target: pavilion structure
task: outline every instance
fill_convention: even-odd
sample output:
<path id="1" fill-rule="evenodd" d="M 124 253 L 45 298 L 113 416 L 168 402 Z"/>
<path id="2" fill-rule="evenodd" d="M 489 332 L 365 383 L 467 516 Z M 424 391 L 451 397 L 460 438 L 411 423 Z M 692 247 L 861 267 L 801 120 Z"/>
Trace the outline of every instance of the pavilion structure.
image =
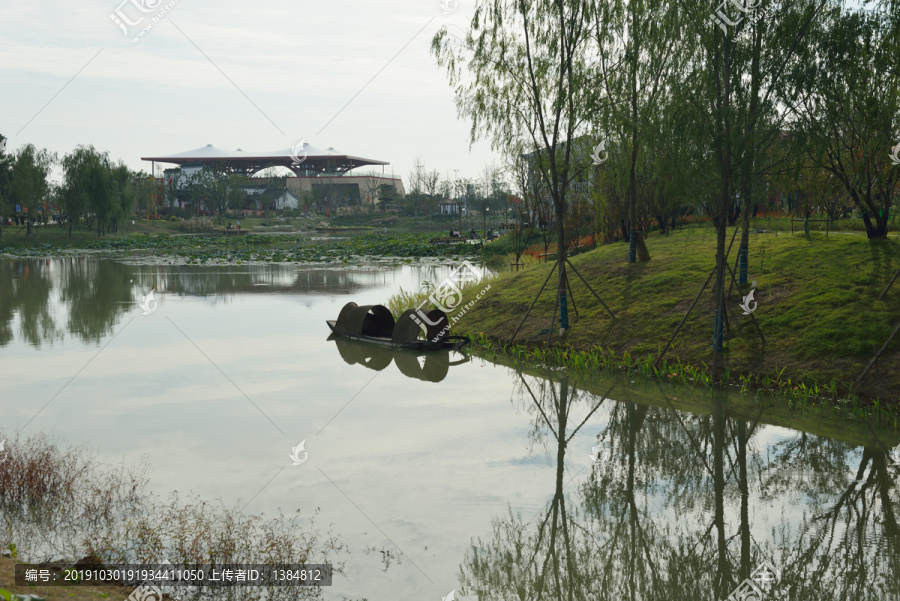
<path id="1" fill-rule="evenodd" d="M 341 176 L 353 169 L 360 167 L 381 165 L 383 171 L 388 162 L 349 155 L 330 148 L 324 150 L 302 142 L 293 147 L 267 152 L 246 152 L 240 149 L 232 151 L 215 147 L 210 144 L 200 148 L 166 156 L 141 157 L 146 161 L 178 164 L 184 169 L 205 167 L 227 173 L 237 173 L 250 176 L 272 167 L 283 167 L 289 169 L 298 177 L 333 176 Z"/>
<path id="2" fill-rule="evenodd" d="M 189 151 L 163 156 L 141 157 L 153 163 L 151 172 L 156 174 L 156 162 L 178 165 L 165 170 L 159 181 L 158 207 L 171 192 L 173 198 L 168 200 L 172 207 L 187 208 L 198 201 L 192 198 L 191 185 L 194 177 L 205 169 L 221 174 L 239 174 L 253 179 L 243 188 L 257 203 L 257 210 L 262 210 L 261 203 L 268 202 L 277 208 L 299 208 L 302 199 L 311 193 L 317 204 L 330 214 L 331 210 L 363 204 L 373 206 L 381 201 L 381 194 L 389 194 L 386 190 L 394 189 L 392 196 L 401 197 L 405 194 L 401 177 L 386 173 L 384 168 L 389 162 L 350 155 L 330 148 L 324 150 L 302 141 L 293 147 L 267 152 L 247 152 L 240 149 L 231 151 L 209 145 Z M 263 171 L 275 167 L 282 167 L 292 172 L 293 176 L 263 175 Z M 361 173 L 351 171 L 361 167 L 376 167 L 381 165 L 381 174 L 371 170 Z"/>

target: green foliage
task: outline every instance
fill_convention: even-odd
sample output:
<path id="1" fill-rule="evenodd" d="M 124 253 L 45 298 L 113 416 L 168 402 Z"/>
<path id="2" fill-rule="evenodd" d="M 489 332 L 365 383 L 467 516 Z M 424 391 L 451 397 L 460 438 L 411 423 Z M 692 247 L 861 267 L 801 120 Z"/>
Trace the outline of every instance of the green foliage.
<path id="1" fill-rule="evenodd" d="M 221 225 L 227 211 L 239 209 L 242 205 L 247 195 L 243 187 L 250 183 L 250 178 L 240 174 L 224 172 L 226 167 L 214 164 L 209 167 L 205 168 L 195 175 L 189 183 L 195 185 L 198 189 L 200 201 L 217 215 L 219 224 Z"/>
<path id="2" fill-rule="evenodd" d="M 752 234 L 754 242 L 749 254 L 750 280 L 756 280 L 758 308 L 753 314 L 767 340 L 764 347 L 750 318 L 741 314 L 738 305 L 750 287 L 736 287 L 727 303 L 731 319 L 722 366 L 730 368 L 732 384 L 743 375 L 769 376 L 769 383 L 760 383 L 761 388 L 777 387 L 777 382 L 803 383 L 814 392 L 816 382 L 822 397 L 829 381 L 837 381 L 840 391 L 829 398 L 850 398 L 850 385 L 872 357 L 872 345 L 882 345 L 896 324 L 900 299 L 893 291 L 880 302 L 875 299 L 900 266 L 900 248 L 894 240 L 869 241 L 862 235 L 795 237 L 771 234 Z M 655 259 L 637 272 L 620 266 L 622 245 L 608 245 L 572 258 L 572 264 L 616 314 L 615 321 L 571 271 L 572 300 L 579 310 L 565 341 L 579 352 L 607 346 L 625 363 L 647 355 L 666 344 L 712 269 L 709 251 L 716 241 L 710 228 L 694 231 L 647 238 Z M 510 340 L 552 266 L 541 264 L 516 273 L 504 273 L 476 307 L 461 319 L 457 331 L 487 333 L 495 340 Z M 714 299 L 708 287 L 664 358 L 697 367 L 710 360 Z M 868 376 L 858 393 L 861 407 L 875 395 L 897 404 L 900 385 L 900 363 L 896 363 L 896 341 L 879 362 L 879 372 Z M 553 294 L 545 289 L 515 340 L 543 344 L 555 306 Z"/>
<path id="3" fill-rule="evenodd" d="M 427 300 L 429 294 L 429 290 L 423 287 L 423 289 L 418 291 L 406 291 L 401 287 L 398 293 L 391 296 L 386 305 L 393 315 L 395 319 L 398 319 L 402 313 L 408 309 L 418 307 L 423 301 Z"/>
<path id="4" fill-rule="evenodd" d="M 84 219 L 89 228 L 96 228 L 97 237 L 117 229 L 132 213 L 137 195 L 137 188 L 134 183 L 134 176 L 123 163 L 114 164 L 106 152 L 101 153 L 92 146 L 80 146 L 63 158 L 62 162 L 64 181 L 59 194 L 60 207 L 67 216 L 70 236 L 73 229 Z"/>
<path id="5" fill-rule="evenodd" d="M 900 22 L 897 12 L 848 8 L 836 3 L 828 7 L 813 25 L 812 38 L 815 42 L 807 50 L 806 59 L 790 69 L 787 94 L 792 111 L 797 115 L 794 140 L 797 150 L 805 154 L 815 168 L 825 173 L 837 186 L 843 196 L 848 196 L 861 212 L 866 213 L 865 224 L 869 238 L 886 236 L 890 210 L 897 195 L 900 172 L 890 161 L 889 151 L 898 141 L 896 136 L 900 130 L 900 84 L 896 60 Z"/>
<path id="6" fill-rule="evenodd" d="M 10 167 L 10 183 L 9 192 L 12 201 L 28 208 L 28 215 L 33 216 L 42 209 L 41 203 L 45 201 L 50 191 L 50 183 L 48 179 L 52 167 L 56 162 L 56 155 L 46 150 L 39 150 L 32 144 L 26 144 L 17 153 L 14 161 Z"/>

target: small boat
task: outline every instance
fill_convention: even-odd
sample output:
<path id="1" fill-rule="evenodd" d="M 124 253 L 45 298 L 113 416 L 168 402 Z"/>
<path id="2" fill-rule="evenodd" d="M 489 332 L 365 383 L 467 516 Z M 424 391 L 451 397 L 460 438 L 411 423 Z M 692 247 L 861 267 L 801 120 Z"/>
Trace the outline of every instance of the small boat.
<path id="1" fill-rule="evenodd" d="M 436 309 L 427 312 L 407 309 L 395 323 L 392 312 L 382 305 L 367 305 L 359 306 L 351 301 L 343 307 L 337 320 L 327 320 L 326 323 L 334 334 L 343 338 L 390 348 L 424 351 L 441 350 L 458 350 L 471 341 L 468 337 L 446 335 L 449 331 L 449 320 L 443 311 Z"/>

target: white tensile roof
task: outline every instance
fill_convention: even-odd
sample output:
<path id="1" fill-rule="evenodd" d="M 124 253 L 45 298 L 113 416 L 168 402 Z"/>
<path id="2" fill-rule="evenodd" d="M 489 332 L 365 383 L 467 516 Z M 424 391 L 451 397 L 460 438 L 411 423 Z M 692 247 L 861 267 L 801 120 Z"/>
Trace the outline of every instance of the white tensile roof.
<path id="1" fill-rule="evenodd" d="M 338 157 L 359 158 L 361 157 L 352 157 L 332 148 L 322 149 L 303 142 L 293 147 L 264 152 L 236 150 L 226 150 L 209 144 L 203 147 L 179 153 L 167 155 L 160 157 L 147 157 L 142 160 L 153 160 L 165 162 L 177 162 L 181 160 L 214 159 L 226 159 L 230 158 L 247 159 L 266 159 L 303 157 L 305 153 L 307 158 L 318 157 Z M 371 161 L 380 164 L 380 161 Z M 166 159 L 176 159 L 172 161 Z"/>

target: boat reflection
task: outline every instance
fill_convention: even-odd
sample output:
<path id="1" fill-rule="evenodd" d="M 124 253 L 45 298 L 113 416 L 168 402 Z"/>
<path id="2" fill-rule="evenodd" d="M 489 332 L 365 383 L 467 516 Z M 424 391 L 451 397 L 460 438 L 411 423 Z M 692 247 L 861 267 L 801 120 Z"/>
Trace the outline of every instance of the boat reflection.
<path id="1" fill-rule="evenodd" d="M 460 351 L 456 351 L 462 358 L 451 361 L 451 354 L 455 351 L 415 351 L 389 348 L 347 340 L 332 334 L 327 339 L 336 343 L 338 351 L 345 362 L 351 365 L 359 364 L 370 369 L 381 371 L 388 367 L 393 361 L 401 373 L 407 377 L 429 382 L 440 382 L 445 379 L 450 367 L 468 362 L 471 357 Z"/>

